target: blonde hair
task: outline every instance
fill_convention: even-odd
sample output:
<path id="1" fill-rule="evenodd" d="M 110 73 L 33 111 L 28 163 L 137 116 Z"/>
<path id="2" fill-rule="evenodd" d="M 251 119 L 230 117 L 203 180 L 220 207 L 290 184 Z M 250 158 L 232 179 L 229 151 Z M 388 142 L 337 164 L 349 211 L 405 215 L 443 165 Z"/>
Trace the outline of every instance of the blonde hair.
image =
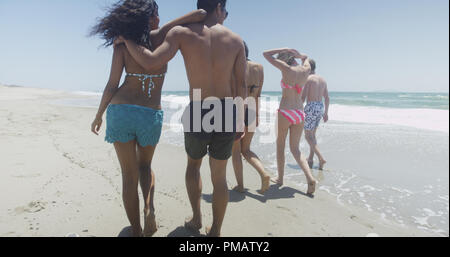
<path id="1" fill-rule="evenodd" d="M 294 64 L 295 60 L 295 58 L 293 54 L 289 52 L 283 52 L 278 54 L 277 59 L 278 59 L 286 63 L 291 66 Z"/>

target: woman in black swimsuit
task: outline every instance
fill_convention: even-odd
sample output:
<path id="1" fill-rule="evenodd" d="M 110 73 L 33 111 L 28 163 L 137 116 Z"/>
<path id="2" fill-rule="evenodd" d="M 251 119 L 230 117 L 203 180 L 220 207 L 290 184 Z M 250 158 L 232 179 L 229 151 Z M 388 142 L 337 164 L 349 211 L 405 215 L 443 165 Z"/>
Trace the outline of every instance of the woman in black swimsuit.
<path id="1" fill-rule="evenodd" d="M 237 182 L 239 184 L 233 189 L 239 192 L 243 193 L 245 192 L 243 175 L 243 169 L 242 156 L 256 169 L 261 177 L 262 184 L 260 192 L 262 194 L 268 190 L 270 185 L 270 177 L 258 157 L 250 148 L 253 137 L 254 136 L 255 128 L 259 126 L 259 98 L 260 98 L 264 81 L 264 73 L 263 66 L 257 63 L 247 60 L 247 66 L 246 77 L 248 93 L 248 97 L 252 97 L 255 98 L 256 105 L 256 109 L 252 109 L 252 107 L 248 106 L 246 108 L 245 123 L 246 127 L 245 136 L 240 141 L 236 141 L 233 147 L 233 165 Z M 244 41 L 247 59 L 249 52 L 247 46 Z"/>

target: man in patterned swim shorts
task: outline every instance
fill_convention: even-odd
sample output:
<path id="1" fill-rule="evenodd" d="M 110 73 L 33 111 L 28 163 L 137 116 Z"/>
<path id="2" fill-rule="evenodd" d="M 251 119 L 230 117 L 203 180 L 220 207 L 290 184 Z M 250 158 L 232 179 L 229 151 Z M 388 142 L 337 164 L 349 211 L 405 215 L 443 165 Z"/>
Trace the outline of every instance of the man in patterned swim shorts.
<path id="1" fill-rule="evenodd" d="M 310 60 L 311 68 L 311 73 L 305 86 L 305 89 L 302 96 L 303 101 L 307 100 L 307 104 L 304 110 L 306 115 L 305 124 L 306 138 L 310 146 L 310 155 L 308 159 L 308 163 L 311 168 L 313 168 L 315 153 L 318 157 L 320 162 L 319 169 L 322 171 L 326 162 L 318 147 L 316 136 L 317 130 L 323 117 L 325 123 L 328 121 L 328 113 L 330 100 L 326 81 L 319 75 L 315 74 L 316 64 L 314 60 Z M 323 99 L 325 100 L 325 104 L 323 103 Z"/>

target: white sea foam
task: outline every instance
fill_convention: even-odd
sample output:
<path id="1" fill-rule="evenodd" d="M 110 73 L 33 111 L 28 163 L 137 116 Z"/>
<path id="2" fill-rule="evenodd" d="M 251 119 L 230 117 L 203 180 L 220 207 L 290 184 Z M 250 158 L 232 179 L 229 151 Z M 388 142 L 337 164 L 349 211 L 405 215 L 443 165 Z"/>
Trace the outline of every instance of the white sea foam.
<path id="1" fill-rule="evenodd" d="M 428 222 L 428 218 L 430 217 L 414 217 L 413 215 L 412 219 L 413 218 L 415 223 L 419 225 L 420 225 L 419 228 L 428 229 L 429 225 Z"/>
<path id="2" fill-rule="evenodd" d="M 330 120 L 357 123 L 383 124 L 390 125 L 397 125 L 429 130 L 444 132 L 449 132 L 449 110 L 425 109 L 399 109 L 375 107 L 354 106 L 336 105 L 332 105 L 330 108 L 330 115 L 329 113 Z"/>
<path id="3" fill-rule="evenodd" d="M 98 92 L 82 91 L 74 91 L 76 92 L 71 92 L 77 95 L 86 96 L 94 96 L 101 97 L 102 95 L 102 93 Z"/>
<path id="4" fill-rule="evenodd" d="M 438 214 L 431 210 L 427 208 L 423 208 L 425 209 L 422 209 L 425 214 L 429 217 L 437 217 L 442 216 Z"/>
<path id="5" fill-rule="evenodd" d="M 168 95 L 163 95 L 162 98 L 163 105 L 165 103 L 171 104 L 173 107 L 175 103 L 176 104 L 183 106 L 187 106 L 188 105 L 190 101 L 189 96 Z M 167 106 L 170 107 L 170 106 L 171 105 Z"/>
<path id="6" fill-rule="evenodd" d="M 391 189 L 400 193 L 403 193 L 409 196 L 415 194 L 411 191 L 406 189 L 402 189 L 394 187 L 391 187 Z"/>
<path id="7" fill-rule="evenodd" d="M 447 100 L 450 98 L 447 96 L 440 95 L 436 95 L 434 96 L 424 96 L 424 98 L 429 99 L 445 100 Z"/>
<path id="8" fill-rule="evenodd" d="M 369 185 L 365 185 L 360 188 L 363 189 L 369 192 L 374 191 L 381 191 L 380 189 L 376 189 L 375 187 Z"/>

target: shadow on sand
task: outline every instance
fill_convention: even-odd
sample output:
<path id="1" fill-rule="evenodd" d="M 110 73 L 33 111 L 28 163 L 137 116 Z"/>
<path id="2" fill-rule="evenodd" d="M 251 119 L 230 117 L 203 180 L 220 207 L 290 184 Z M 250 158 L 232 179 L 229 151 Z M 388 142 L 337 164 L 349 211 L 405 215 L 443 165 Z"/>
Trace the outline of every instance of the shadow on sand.
<path id="1" fill-rule="evenodd" d="M 169 233 L 167 237 L 205 237 L 205 235 L 203 235 L 199 232 L 201 231 L 195 232 L 191 231 L 187 229 L 183 226 L 180 226 L 173 231 Z"/>
<path id="2" fill-rule="evenodd" d="M 120 232 L 118 236 L 119 238 L 126 237 L 133 237 L 132 231 L 132 227 L 130 226 L 123 228 L 121 232 Z"/>
<path id="3" fill-rule="evenodd" d="M 281 187 L 277 185 L 272 185 L 263 195 L 259 194 L 254 194 L 248 191 L 248 190 L 244 193 L 240 193 L 233 190 L 229 190 L 230 196 L 229 202 L 240 202 L 244 200 L 248 197 L 252 198 L 264 203 L 270 200 L 274 200 L 285 199 L 295 198 L 295 194 L 299 194 L 306 197 L 310 198 L 314 198 L 314 197 L 298 190 L 290 187 L 284 186 Z M 203 198 L 207 203 L 212 203 L 212 194 L 203 194 Z"/>
<path id="4" fill-rule="evenodd" d="M 173 231 L 168 234 L 167 237 L 205 237 L 205 235 L 202 235 L 199 230 L 199 232 L 193 232 L 187 229 L 183 226 L 180 226 Z M 132 227 L 130 226 L 122 229 L 118 236 L 120 238 L 134 237 L 132 235 Z"/>

